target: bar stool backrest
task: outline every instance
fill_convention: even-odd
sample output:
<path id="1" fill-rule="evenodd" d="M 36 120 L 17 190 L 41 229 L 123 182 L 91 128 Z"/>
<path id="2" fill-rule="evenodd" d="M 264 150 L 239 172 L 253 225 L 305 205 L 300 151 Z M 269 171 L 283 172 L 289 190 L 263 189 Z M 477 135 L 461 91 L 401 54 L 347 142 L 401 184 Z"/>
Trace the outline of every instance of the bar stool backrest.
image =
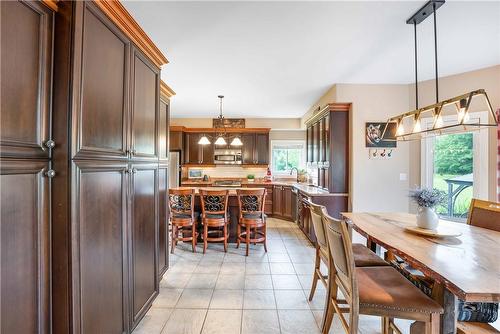
<path id="1" fill-rule="evenodd" d="M 194 205 L 195 189 L 169 189 L 169 206 L 172 217 L 179 216 L 184 216 L 188 215 L 194 218 Z"/>
<path id="2" fill-rule="evenodd" d="M 264 216 L 264 208 L 266 193 L 266 189 L 262 188 L 263 189 L 237 189 L 237 193 L 239 209 L 240 213 L 240 218 L 247 214 L 255 216 L 260 216 L 263 220 Z"/>
<path id="3" fill-rule="evenodd" d="M 348 228 L 346 222 L 333 218 L 323 211 L 323 217 L 327 239 L 329 247 L 331 266 L 334 271 L 329 273 L 330 277 L 335 276 L 335 280 L 344 295 L 349 303 L 352 309 L 354 305 L 359 305 L 358 291 L 355 279 L 355 266 L 353 252 Z"/>
<path id="4" fill-rule="evenodd" d="M 229 192 L 226 190 L 212 190 L 200 189 L 201 201 L 202 216 L 205 218 L 207 214 L 214 215 L 224 215 L 225 218 L 227 218 L 227 212 L 228 198 Z"/>
<path id="5" fill-rule="evenodd" d="M 472 199 L 470 207 L 468 219 L 467 223 L 470 225 L 498 231 L 500 232 L 500 203 L 487 201 L 476 199 Z"/>
<path id="6" fill-rule="evenodd" d="M 322 218 L 324 209 L 326 214 L 326 209 L 324 206 L 315 204 L 308 200 L 307 203 L 311 209 L 310 214 L 311 212 L 311 219 L 313 224 L 317 242 L 320 249 L 327 253 L 328 251 L 328 247 L 323 220 Z"/>

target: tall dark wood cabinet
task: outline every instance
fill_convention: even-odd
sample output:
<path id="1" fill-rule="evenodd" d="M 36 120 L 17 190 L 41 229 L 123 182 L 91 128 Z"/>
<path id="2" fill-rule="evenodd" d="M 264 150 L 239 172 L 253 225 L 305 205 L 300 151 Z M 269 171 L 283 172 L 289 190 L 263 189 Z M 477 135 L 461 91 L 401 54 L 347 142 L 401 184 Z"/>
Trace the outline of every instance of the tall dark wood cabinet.
<path id="1" fill-rule="evenodd" d="M 52 85 L 54 22 L 54 10 L 41 2 L 1 1 L 1 67 L 0 164 L 0 245 L 0 276 L 1 288 L 0 333 L 51 333 L 51 258 L 50 236 L 51 226 L 50 214 L 52 177 L 53 175 L 51 157 L 53 147 L 51 129 L 52 107 Z"/>
<path id="2" fill-rule="evenodd" d="M 158 292 L 161 276 L 168 267 L 168 209 L 167 205 L 168 177 L 169 99 L 174 93 L 166 85 L 160 86 L 160 68 L 167 60 L 118 1 L 1 1 L 1 123 L 0 132 L 1 296 L 0 333 L 130 333 L 147 311 Z"/>

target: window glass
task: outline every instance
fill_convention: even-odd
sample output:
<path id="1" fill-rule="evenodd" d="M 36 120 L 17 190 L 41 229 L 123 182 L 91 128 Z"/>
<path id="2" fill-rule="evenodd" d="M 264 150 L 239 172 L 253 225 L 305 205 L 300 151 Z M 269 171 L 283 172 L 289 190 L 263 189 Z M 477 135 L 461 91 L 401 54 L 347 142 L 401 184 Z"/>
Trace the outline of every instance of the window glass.
<path id="1" fill-rule="evenodd" d="M 272 147 L 272 165 L 273 173 L 277 174 L 284 173 L 282 174 L 289 173 L 292 168 L 303 169 L 305 165 L 304 163 L 305 145 L 304 141 L 298 142 L 297 141 L 291 142 L 283 142 L 273 142 Z"/>

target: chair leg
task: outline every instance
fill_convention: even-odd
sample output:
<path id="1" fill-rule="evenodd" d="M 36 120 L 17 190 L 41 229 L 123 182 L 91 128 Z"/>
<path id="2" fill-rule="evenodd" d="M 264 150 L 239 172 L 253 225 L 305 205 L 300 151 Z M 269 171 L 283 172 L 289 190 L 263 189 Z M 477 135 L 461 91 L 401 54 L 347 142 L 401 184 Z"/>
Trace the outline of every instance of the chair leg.
<path id="1" fill-rule="evenodd" d="M 331 297 L 327 302 L 327 306 L 324 312 L 324 319 L 323 323 L 324 323 L 322 330 L 322 334 L 328 334 L 330 330 L 334 315 L 334 308 L 332 304 Z"/>
<path id="2" fill-rule="evenodd" d="M 192 226 L 192 232 L 190 233 L 192 233 L 191 237 L 192 235 L 192 241 L 191 239 L 192 245 L 192 249 L 193 253 L 196 253 L 196 227 L 194 223 Z"/>
<path id="3" fill-rule="evenodd" d="M 208 227 L 205 223 L 203 227 L 204 229 L 203 240 L 204 242 L 203 251 L 204 255 L 206 253 L 207 245 L 208 229 Z"/>
<path id="4" fill-rule="evenodd" d="M 223 228 L 224 242 L 223 240 L 224 246 L 224 252 L 227 252 L 227 224 L 225 224 Z"/>
<path id="5" fill-rule="evenodd" d="M 240 240 L 241 228 L 240 224 L 238 222 L 237 229 L 237 244 L 236 248 L 239 248 L 240 244 Z"/>
<path id="6" fill-rule="evenodd" d="M 353 312 L 352 307 L 351 310 L 349 314 L 349 332 L 355 334 L 359 333 L 358 332 L 358 328 L 359 314 L 354 314 L 358 312 Z"/>
<path id="7" fill-rule="evenodd" d="M 250 235 L 250 227 L 248 226 L 246 226 L 246 256 L 250 255 L 249 254 Z"/>
<path id="8" fill-rule="evenodd" d="M 264 245 L 264 247 L 266 254 L 267 252 L 267 236 L 266 227 L 264 224 L 262 231 L 263 229 L 264 243 L 263 241 Z"/>
<path id="9" fill-rule="evenodd" d="M 320 268 L 321 262 L 319 252 L 319 248 L 316 248 L 315 264 L 313 276 L 312 284 L 309 297 L 309 301 L 313 301 L 312 300 L 314 296 L 317 285 L 318 279 L 319 281 L 319 276 L 318 272 Z"/>
<path id="10" fill-rule="evenodd" d="M 171 254 L 174 254 L 174 250 L 176 245 L 176 237 L 177 227 L 174 225 L 172 225 L 172 235 L 171 240 L 172 238 L 171 247 Z"/>
<path id="11" fill-rule="evenodd" d="M 386 317 L 382 317 L 381 319 L 382 329 L 382 334 L 392 334 L 393 332 L 393 330 L 391 326 L 391 322 L 393 322 L 393 318 Z"/>
<path id="12" fill-rule="evenodd" d="M 432 313 L 431 316 L 430 322 L 427 322 L 425 325 L 425 334 L 438 334 L 440 331 L 440 315 L 436 313 Z"/>

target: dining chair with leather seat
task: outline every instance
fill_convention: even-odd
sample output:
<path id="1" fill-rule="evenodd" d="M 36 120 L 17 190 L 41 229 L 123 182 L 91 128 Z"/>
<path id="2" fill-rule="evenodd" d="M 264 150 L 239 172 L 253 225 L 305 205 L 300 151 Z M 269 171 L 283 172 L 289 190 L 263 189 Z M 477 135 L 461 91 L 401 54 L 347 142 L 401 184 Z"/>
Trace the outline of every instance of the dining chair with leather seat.
<path id="1" fill-rule="evenodd" d="M 265 252 L 267 252 L 266 237 L 266 219 L 267 217 L 264 212 L 265 199 L 267 194 L 266 189 L 262 188 L 263 189 L 237 189 L 237 194 L 239 210 L 239 219 L 237 229 L 237 249 L 243 241 L 246 245 L 246 256 L 249 255 L 249 244 L 263 243 Z"/>
<path id="2" fill-rule="evenodd" d="M 169 196 L 170 222 L 172 227 L 171 238 L 172 239 L 171 246 L 171 253 L 173 254 L 178 241 L 188 242 L 190 241 L 192 245 L 192 251 L 196 252 L 197 237 L 198 235 L 196 228 L 196 219 L 197 215 L 194 209 L 195 189 L 169 189 Z"/>
<path id="3" fill-rule="evenodd" d="M 212 190 L 200 189 L 201 207 L 202 211 L 203 239 L 204 244 L 203 247 L 203 253 L 205 253 L 209 242 L 223 242 L 225 252 L 227 252 L 228 234 L 228 225 L 229 223 L 227 211 L 228 203 L 228 198 L 229 192 L 226 190 Z"/>
<path id="4" fill-rule="evenodd" d="M 484 228 L 489 229 L 500 232 L 500 203 L 490 201 L 486 201 L 473 198 L 471 202 L 468 217 L 467 223 L 470 225 Z"/>
<path id="5" fill-rule="evenodd" d="M 316 253 L 312 284 L 309 296 L 310 301 L 313 299 L 319 279 L 327 288 L 328 282 L 327 283 L 328 275 L 321 272 L 321 262 L 323 262 L 328 268 L 330 259 L 328 245 L 323 217 L 323 214 L 327 214 L 326 207 L 307 201 L 310 208 L 310 212 L 316 238 Z M 365 246 L 361 244 L 352 244 L 355 264 L 357 267 L 372 266 L 388 266 L 389 264 Z"/>
<path id="6" fill-rule="evenodd" d="M 347 224 L 346 222 L 334 219 L 324 212 L 323 216 L 328 244 L 330 252 L 330 271 L 328 303 L 332 305 L 325 311 L 322 332 L 329 333 L 334 314 L 338 314 L 341 324 L 347 333 L 358 333 L 359 314 L 377 316 L 382 317 L 382 333 L 386 334 L 400 331 L 394 323 L 394 318 L 408 319 L 424 323 L 424 334 L 438 334 L 440 327 L 440 316 L 443 312 L 443 308 L 436 302 L 422 292 L 393 268 L 389 266 L 361 267 L 355 267 L 354 255 Z M 338 289 L 342 292 L 345 299 L 338 299 Z M 349 321 L 344 317 L 344 313 L 349 313 Z"/>

